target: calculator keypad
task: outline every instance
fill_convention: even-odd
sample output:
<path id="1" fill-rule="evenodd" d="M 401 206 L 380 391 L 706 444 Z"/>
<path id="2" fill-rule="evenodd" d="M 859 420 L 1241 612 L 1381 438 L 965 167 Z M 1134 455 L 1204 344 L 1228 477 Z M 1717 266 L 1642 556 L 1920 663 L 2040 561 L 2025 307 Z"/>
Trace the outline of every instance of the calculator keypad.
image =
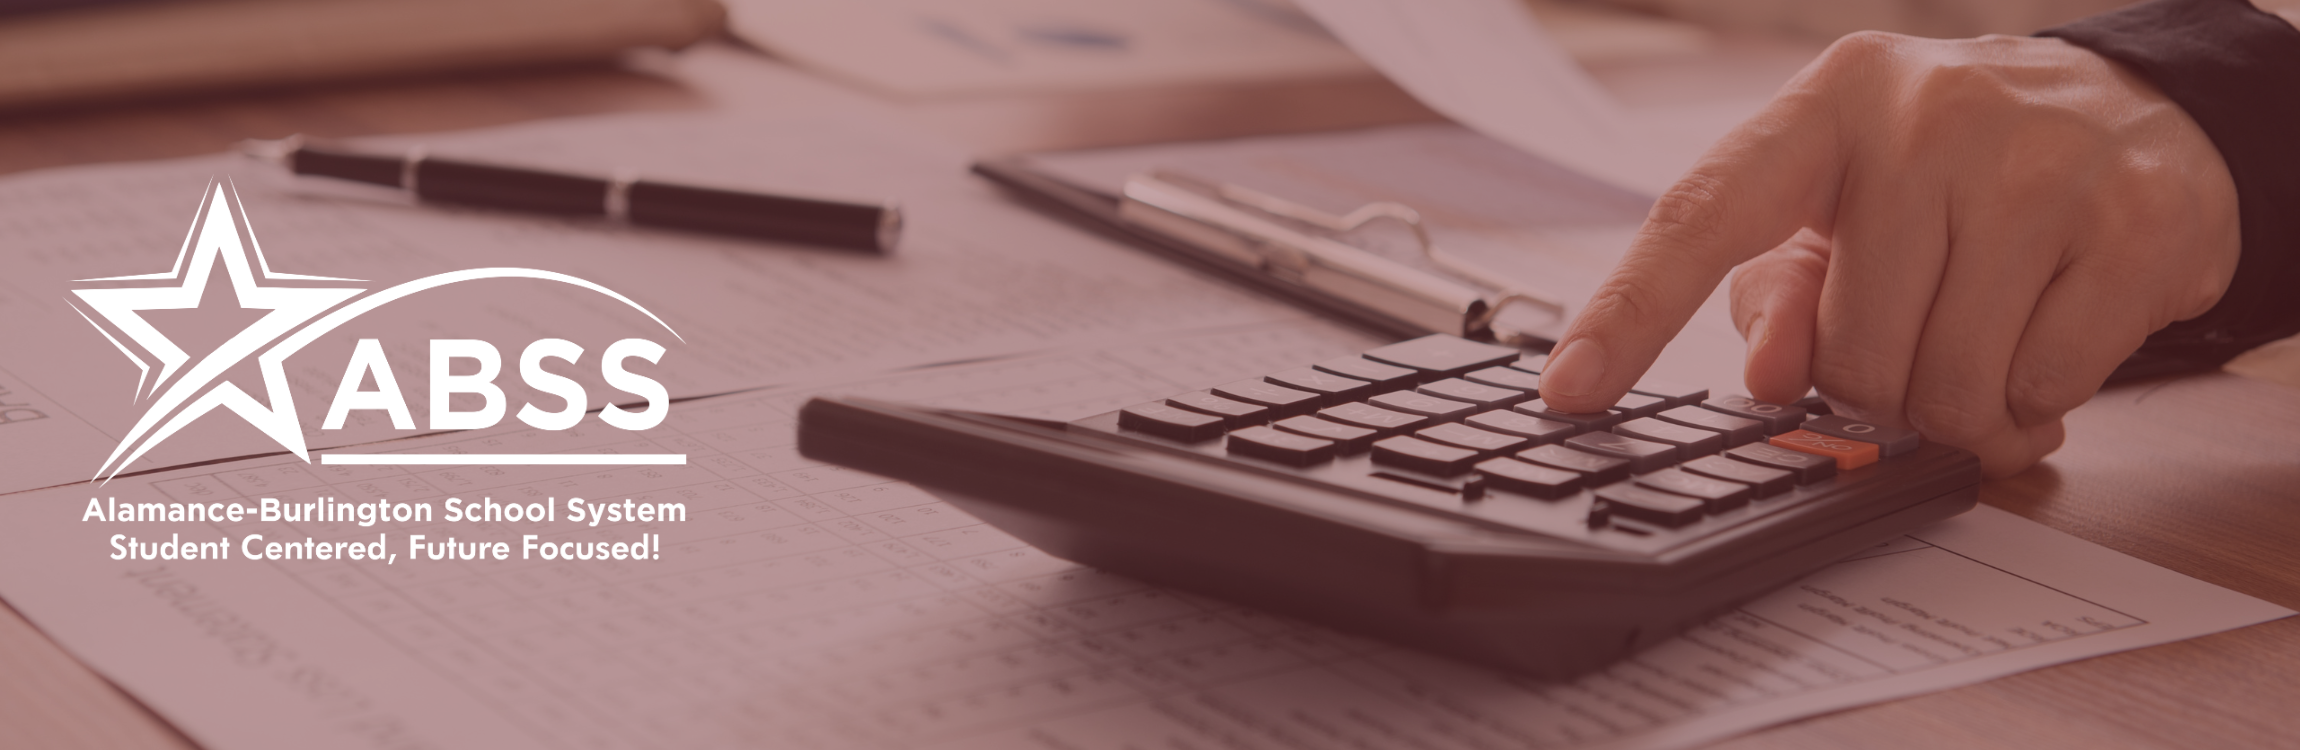
<path id="1" fill-rule="evenodd" d="M 1267 462 L 1310 477 L 1415 503 L 1563 535 L 1648 537 L 1715 519 L 1750 518 L 1829 486 L 1842 474 L 1916 449 L 1922 441 L 1913 431 L 1829 416 L 1809 417 L 1804 409 L 1647 379 L 1605 413 L 1552 412 L 1538 397 L 1538 369 L 1546 359 L 1508 348 L 1437 335 L 1119 410 L 1114 428 L 1234 460 Z M 1569 512 L 1534 512 L 1531 502 Z M 1556 527 L 1559 518 L 1573 519 L 1571 528 Z"/>

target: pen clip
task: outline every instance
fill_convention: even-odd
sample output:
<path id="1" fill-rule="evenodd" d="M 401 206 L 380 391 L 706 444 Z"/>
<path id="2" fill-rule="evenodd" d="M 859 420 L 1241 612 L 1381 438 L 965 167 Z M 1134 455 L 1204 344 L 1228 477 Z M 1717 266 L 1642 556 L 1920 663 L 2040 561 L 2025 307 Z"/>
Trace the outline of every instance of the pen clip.
<path id="1" fill-rule="evenodd" d="M 1402 203 L 1387 200 L 1368 203 L 1340 216 L 1238 185 L 1223 183 L 1215 186 L 1220 197 L 1231 202 L 1338 233 L 1353 231 L 1378 219 L 1390 219 L 1406 225 L 1412 232 L 1423 256 L 1434 266 L 1456 277 L 1470 282 L 1492 293 L 1483 316 L 1470 322 L 1472 327 L 1491 327 L 1502 311 L 1512 304 L 1532 305 L 1561 319 L 1570 319 L 1570 309 L 1564 301 L 1521 285 L 1513 280 L 1443 250 L 1431 238 L 1419 211 Z M 1505 330 L 1495 330 L 1494 334 L 1501 343 L 1521 344 L 1504 338 Z M 1524 336 L 1521 332 L 1507 331 L 1509 335 Z"/>
<path id="2" fill-rule="evenodd" d="M 1531 305 L 1564 320 L 1570 317 L 1568 305 L 1442 250 L 1432 240 L 1418 210 L 1389 200 L 1367 204 L 1339 216 L 1238 185 L 1211 182 L 1172 172 L 1153 172 L 1128 179 L 1120 208 L 1120 217 L 1300 285 L 1335 295 L 1428 330 L 1523 347 L 1547 347 L 1551 340 L 1497 324 L 1498 316 L 1512 305 Z M 1329 238 L 1295 230 L 1271 217 L 1338 234 L 1351 231 L 1382 218 L 1402 222 L 1412 231 L 1424 259 L 1453 278 L 1444 278 Z"/>

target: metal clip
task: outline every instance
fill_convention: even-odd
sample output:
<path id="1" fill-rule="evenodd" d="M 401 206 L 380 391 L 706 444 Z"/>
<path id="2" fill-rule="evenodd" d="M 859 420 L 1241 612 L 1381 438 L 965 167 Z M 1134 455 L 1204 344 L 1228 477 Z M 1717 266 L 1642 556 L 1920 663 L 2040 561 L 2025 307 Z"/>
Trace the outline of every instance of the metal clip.
<path id="1" fill-rule="evenodd" d="M 1417 210 L 1389 201 L 1367 204 L 1340 216 L 1236 185 L 1213 183 L 1174 173 L 1137 174 L 1127 181 L 1118 213 L 1124 220 L 1259 269 L 1281 279 L 1335 296 L 1422 329 L 1517 346 L 1547 346 L 1551 340 L 1495 324 L 1500 313 L 1510 305 L 1532 305 L 1565 320 L 1571 310 L 1562 302 L 1443 251 L 1432 240 Z M 1380 218 L 1403 222 L 1412 232 L 1429 264 L 1456 278 L 1435 275 L 1324 236 L 1301 231 L 1274 218 L 1334 233 L 1350 232 Z"/>

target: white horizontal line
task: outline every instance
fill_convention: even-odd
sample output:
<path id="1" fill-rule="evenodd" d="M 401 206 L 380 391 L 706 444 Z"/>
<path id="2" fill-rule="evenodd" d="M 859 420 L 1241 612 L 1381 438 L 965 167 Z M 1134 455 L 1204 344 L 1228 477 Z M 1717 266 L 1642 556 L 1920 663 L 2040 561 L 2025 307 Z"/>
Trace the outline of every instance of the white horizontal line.
<path id="1" fill-rule="evenodd" d="M 322 464 L 353 465 L 686 465 L 686 454 L 405 454 L 401 453 L 371 454 L 328 453 L 320 456 Z"/>

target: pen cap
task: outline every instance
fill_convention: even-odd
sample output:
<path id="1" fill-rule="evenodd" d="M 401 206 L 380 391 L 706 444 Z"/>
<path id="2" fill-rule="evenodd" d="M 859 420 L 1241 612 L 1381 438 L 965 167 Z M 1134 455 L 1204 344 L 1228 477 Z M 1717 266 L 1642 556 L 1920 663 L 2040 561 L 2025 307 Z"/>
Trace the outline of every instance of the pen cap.
<path id="1" fill-rule="evenodd" d="M 629 219 L 636 224 L 671 227 L 882 252 L 891 250 L 900 235 L 901 215 L 895 207 L 845 203 L 638 181 L 631 185 L 628 194 Z"/>

